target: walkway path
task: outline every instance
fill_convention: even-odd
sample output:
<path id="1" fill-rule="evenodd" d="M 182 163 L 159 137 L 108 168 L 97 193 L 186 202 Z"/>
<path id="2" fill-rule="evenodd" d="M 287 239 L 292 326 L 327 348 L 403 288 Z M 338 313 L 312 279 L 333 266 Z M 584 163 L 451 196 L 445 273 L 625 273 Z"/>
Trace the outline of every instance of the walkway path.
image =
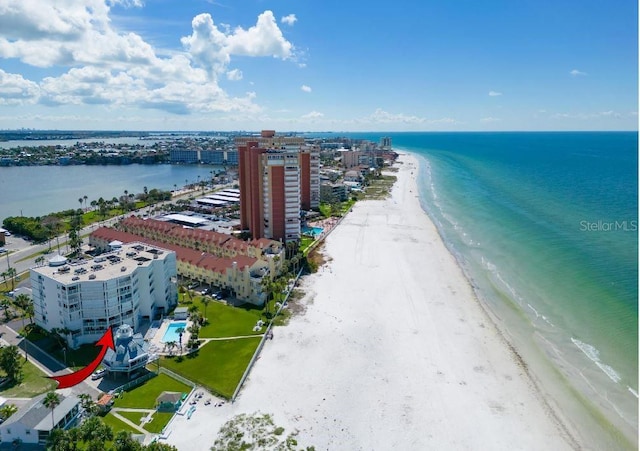
<path id="1" fill-rule="evenodd" d="M 126 411 L 141 412 L 152 413 L 156 411 L 149 409 L 140 409 L 118 408 L 114 408 L 110 411 L 114 416 L 123 422 L 146 436 L 153 434 L 142 428 L 117 412 L 121 411 Z"/>

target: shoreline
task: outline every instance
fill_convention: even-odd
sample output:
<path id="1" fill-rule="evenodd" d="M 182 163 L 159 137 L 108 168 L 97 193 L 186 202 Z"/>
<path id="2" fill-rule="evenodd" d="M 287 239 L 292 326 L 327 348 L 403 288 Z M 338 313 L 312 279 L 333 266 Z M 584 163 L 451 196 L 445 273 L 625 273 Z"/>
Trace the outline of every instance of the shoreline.
<path id="1" fill-rule="evenodd" d="M 528 377 L 538 392 L 542 402 L 571 436 L 578 437 L 581 443 L 589 443 L 589 447 L 595 449 L 636 449 L 638 441 L 637 431 L 634 427 L 635 422 L 629 420 L 607 396 L 607 391 L 597 390 L 583 372 L 595 373 L 601 377 L 595 368 L 582 368 L 568 362 L 548 339 L 529 323 L 518 309 L 522 305 L 488 299 L 488 295 L 476 280 L 463 255 L 458 253 L 445 239 L 437 225 L 438 235 L 464 275 L 473 291 L 478 303 L 491 322 L 509 350 L 524 367 Z M 422 155 L 406 149 L 399 150 L 411 155 L 422 163 L 430 164 L 429 160 Z M 633 395 L 638 396 L 631 388 L 627 387 Z M 422 209 L 432 222 L 430 215 Z M 577 352 L 574 348 L 566 352 Z"/>
<path id="2" fill-rule="evenodd" d="M 473 291 L 471 285 L 420 204 L 417 188 L 417 157 L 401 153 L 397 181 L 388 200 L 359 202 L 324 242 L 328 261 L 317 273 L 304 277 L 306 313 L 292 317 L 289 326 L 275 329 L 275 339 L 266 346 L 236 403 L 219 409 L 199 412 L 188 421 L 178 417 L 170 427 L 175 431 L 189 427 L 189 438 L 173 432 L 167 442 L 185 450 L 195 442 L 207 447 L 213 444 L 219 428 L 236 414 L 260 412 L 273 414 L 274 420 L 289 432 L 297 430 L 299 444 L 324 449 L 459 449 L 573 449 L 582 447 L 572 430 L 555 413 L 527 373 L 526 363 L 518 360 Z"/>

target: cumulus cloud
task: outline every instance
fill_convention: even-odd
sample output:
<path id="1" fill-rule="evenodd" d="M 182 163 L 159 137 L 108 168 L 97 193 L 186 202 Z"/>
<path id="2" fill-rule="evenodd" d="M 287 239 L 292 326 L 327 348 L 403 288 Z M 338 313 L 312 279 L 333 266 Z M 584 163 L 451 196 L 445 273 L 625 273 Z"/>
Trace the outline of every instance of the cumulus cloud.
<path id="1" fill-rule="evenodd" d="M 486 118 L 482 118 L 481 121 L 482 122 L 486 123 L 497 122 L 501 121 L 501 119 L 493 117 L 484 117 Z"/>
<path id="2" fill-rule="evenodd" d="M 33 103 L 37 100 L 40 90 L 37 84 L 29 80 L 24 79 L 21 75 L 8 73 L 0 69 L 0 105 L 14 105 L 24 103 Z"/>
<path id="3" fill-rule="evenodd" d="M 574 77 L 581 76 L 586 76 L 587 74 L 588 73 L 575 69 L 574 69 L 570 71 L 570 75 Z"/>
<path id="4" fill-rule="evenodd" d="M 227 70 L 233 55 L 290 59 L 294 58 L 294 46 L 284 38 L 271 11 L 265 11 L 257 17 L 256 24 L 246 29 L 241 27 L 216 26 L 210 14 L 200 14 L 192 19 L 192 33 L 180 39 L 185 51 L 179 52 L 156 49 L 136 33 L 118 30 L 111 25 L 110 10 L 115 5 L 126 7 L 142 7 L 142 0 L 61 0 L 54 2 L 43 2 L 39 0 L 5 0 L 0 3 L 0 58 L 15 58 L 31 66 L 67 68 L 67 72 L 46 78 L 39 82 L 28 80 L 21 76 L 0 71 L 0 102 L 15 104 L 39 101 L 43 105 L 78 104 L 100 104 L 158 109 L 179 114 L 215 111 L 260 111 L 260 107 L 254 104 L 255 92 L 241 97 L 231 97 L 217 85 L 219 77 L 225 75 L 230 80 L 241 80 L 243 75 L 239 69 Z"/>
<path id="5" fill-rule="evenodd" d="M 237 69 L 229 70 L 226 74 L 228 80 L 234 81 L 238 81 L 242 79 L 243 75 L 242 71 L 241 71 Z"/>
<path id="6" fill-rule="evenodd" d="M 302 85 L 300 89 L 305 92 L 311 92 L 312 90 L 312 88 L 306 85 Z"/>
<path id="7" fill-rule="evenodd" d="M 488 95 L 492 97 L 499 96 L 503 95 L 502 94 L 501 92 L 497 92 L 492 90 L 490 91 L 489 91 Z"/>
<path id="8" fill-rule="evenodd" d="M 283 16 L 281 19 L 281 23 L 283 23 L 292 26 L 297 20 L 297 18 L 295 14 L 290 14 L 286 16 Z"/>

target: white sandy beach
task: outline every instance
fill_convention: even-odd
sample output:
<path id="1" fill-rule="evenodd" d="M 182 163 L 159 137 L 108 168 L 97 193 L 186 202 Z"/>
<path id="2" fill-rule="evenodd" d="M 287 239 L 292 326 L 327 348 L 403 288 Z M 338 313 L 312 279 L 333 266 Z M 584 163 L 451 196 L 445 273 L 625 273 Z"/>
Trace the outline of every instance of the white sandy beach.
<path id="1" fill-rule="evenodd" d="M 414 450 L 437 449 L 528 450 L 559 450 L 580 447 L 556 421 L 518 362 L 479 305 L 465 277 L 420 206 L 416 189 L 417 161 L 412 155 L 402 154 L 398 180 L 389 200 L 360 202 L 326 240 L 325 252 L 330 261 L 315 274 L 302 281 L 307 311 L 293 318 L 288 326 L 274 329 L 274 340 L 268 341 L 236 404 L 217 407 L 200 405 L 191 419 L 176 416 L 167 442 L 183 450 L 209 450 L 221 425 L 237 413 L 272 413 L 275 422 L 290 432 L 297 428 L 299 445 L 314 445 L 317 450 Z"/>

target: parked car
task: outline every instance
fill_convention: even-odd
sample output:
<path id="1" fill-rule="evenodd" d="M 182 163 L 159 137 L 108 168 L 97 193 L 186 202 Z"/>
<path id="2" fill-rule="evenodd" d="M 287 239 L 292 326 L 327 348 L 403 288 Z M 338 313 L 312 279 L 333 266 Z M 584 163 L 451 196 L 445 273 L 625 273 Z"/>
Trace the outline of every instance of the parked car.
<path id="1" fill-rule="evenodd" d="M 11 236 L 11 233 L 9 231 L 5 231 L 4 234 L 6 236 Z"/>
<path id="2" fill-rule="evenodd" d="M 101 369 L 94 372 L 91 377 L 92 380 L 96 380 L 101 378 L 106 374 L 106 370 L 105 369 Z"/>

